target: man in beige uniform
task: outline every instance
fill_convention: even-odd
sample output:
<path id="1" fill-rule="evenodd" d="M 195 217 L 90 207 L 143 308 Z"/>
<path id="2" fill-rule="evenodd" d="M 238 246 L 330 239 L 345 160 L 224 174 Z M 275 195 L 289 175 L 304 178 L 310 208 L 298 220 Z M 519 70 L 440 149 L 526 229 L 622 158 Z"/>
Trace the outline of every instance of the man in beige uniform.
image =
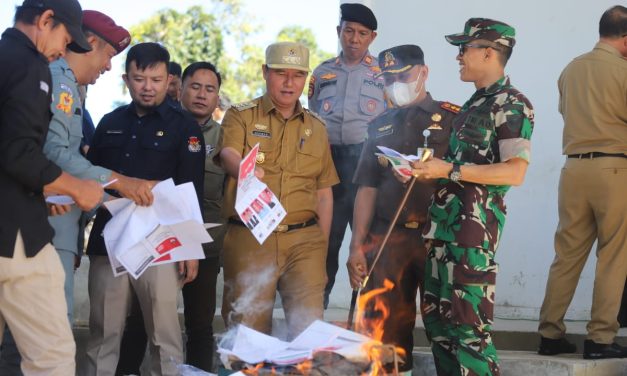
<path id="1" fill-rule="evenodd" d="M 321 319 L 323 312 L 323 294 L 326 281 L 325 261 L 333 204 L 331 187 L 339 182 L 331 157 L 326 130 L 322 121 L 300 105 L 299 99 L 304 87 L 309 69 L 309 52 L 303 45 L 291 42 L 271 44 L 266 51 L 266 64 L 262 67 L 267 93 L 249 102 L 235 105 L 228 110 L 222 123 L 224 134 L 220 152 L 221 162 L 228 176 L 225 189 L 224 212 L 229 221 L 224 242 L 223 263 L 225 284 L 222 314 L 227 326 L 242 323 L 259 331 L 270 333 L 272 313 L 276 291 L 280 293 L 287 320 L 289 335 L 292 339 L 316 319 Z M 279 199 L 288 214 L 280 225 L 261 246 L 237 215 L 234 208 L 239 162 L 258 142 L 260 146 L 255 173 Z"/>
<path id="2" fill-rule="evenodd" d="M 575 352 L 576 348 L 564 338 L 566 330 L 563 319 L 574 294 L 582 270 L 594 242 L 598 241 L 596 271 L 590 320 L 587 326 L 588 336 L 584 343 L 584 358 L 591 359 L 627 357 L 627 348 L 612 342 L 619 328 L 617 317 L 627 273 L 627 223 L 624 219 L 627 208 L 625 189 L 627 180 L 627 7 L 615 6 L 605 11 L 600 21 L 600 39 L 592 51 L 576 58 L 563 70 L 558 83 L 560 94 L 559 109 L 564 118 L 563 153 L 568 157 L 561 173 L 559 189 L 559 223 L 555 237 L 555 258 L 550 270 L 545 297 L 540 314 L 539 331 L 542 337 L 538 353 L 545 355 Z"/>

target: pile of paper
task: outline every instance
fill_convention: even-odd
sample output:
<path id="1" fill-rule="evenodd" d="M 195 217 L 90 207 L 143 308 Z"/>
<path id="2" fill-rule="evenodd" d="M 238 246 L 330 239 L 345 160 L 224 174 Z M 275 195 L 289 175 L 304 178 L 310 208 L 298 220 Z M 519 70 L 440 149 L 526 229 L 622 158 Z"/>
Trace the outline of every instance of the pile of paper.
<path id="1" fill-rule="evenodd" d="M 150 266 L 180 261 L 205 258 L 201 244 L 213 241 L 205 229 L 212 225 L 204 226 L 195 188 L 191 182 L 176 186 L 171 178 L 156 185 L 153 189 L 154 203 L 148 207 L 137 206 L 133 201 L 124 198 L 109 201 L 104 204 L 113 216 L 104 228 L 103 236 L 115 277 L 128 272 L 136 279 Z"/>
<path id="2" fill-rule="evenodd" d="M 249 364 L 270 363 L 277 365 L 294 365 L 313 358 L 313 354 L 318 351 L 334 352 L 352 362 L 369 362 L 368 354 L 363 350 L 365 343 L 373 341 L 365 336 L 322 321 L 317 320 L 291 342 L 286 342 L 259 332 L 242 325 L 227 333 L 218 346 L 218 352 L 224 357 L 234 357 Z"/>

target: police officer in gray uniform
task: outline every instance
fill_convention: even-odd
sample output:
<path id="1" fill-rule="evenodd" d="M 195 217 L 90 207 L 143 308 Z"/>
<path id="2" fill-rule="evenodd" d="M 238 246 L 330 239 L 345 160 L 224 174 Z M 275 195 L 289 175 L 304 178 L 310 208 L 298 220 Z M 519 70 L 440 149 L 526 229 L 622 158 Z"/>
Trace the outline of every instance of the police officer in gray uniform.
<path id="1" fill-rule="evenodd" d="M 327 271 L 328 281 L 325 291 L 325 309 L 328 305 L 329 295 L 334 284 L 338 266 L 338 254 L 348 225 L 352 224 L 353 205 L 357 187 L 352 181 L 366 135 L 369 121 L 385 110 L 384 86 L 382 78 L 376 76 L 380 71 L 376 58 L 369 53 L 368 48 L 376 37 L 377 21 L 372 11 L 362 4 L 342 4 L 340 25 L 336 27 L 342 50 L 339 56 L 321 63 L 313 72 L 309 86 L 309 108 L 318 114 L 325 120 L 331 146 L 333 160 L 341 182 L 333 187 L 334 205 L 333 216 L 327 256 Z"/>

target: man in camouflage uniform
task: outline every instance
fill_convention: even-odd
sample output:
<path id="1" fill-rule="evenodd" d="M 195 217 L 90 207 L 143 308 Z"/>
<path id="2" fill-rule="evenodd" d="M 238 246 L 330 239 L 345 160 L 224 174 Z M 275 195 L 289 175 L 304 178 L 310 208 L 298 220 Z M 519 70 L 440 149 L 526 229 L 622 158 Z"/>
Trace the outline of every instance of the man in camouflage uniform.
<path id="1" fill-rule="evenodd" d="M 333 159 L 341 183 L 333 187 L 334 204 L 333 217 L 326 264 L 326 269 L 328 280 L 325 290 L 325 309 L 328 304 L 329 295 L 333 287 L 339 263 L 339 252 L 348 225 L 352 225 L 353 217 L 353 207 L 357 189 L 357 185 L 352 182 L 367 132 L 367 122 L 385 110 L 383 78 L 375 76 L 380 71 L 376 58 L 369 53 L 368 48 L 376 37 L 377 21 L 372 11 L 362 4 L 341 4 L 341 20 L 337 30 L 342 48 L 341 54 L 320 64 L 313 72 L 309 85 L 309 109 L 319 114 L 326 123 Z"/>
<path id="2" fill-rule="evenodd" d="M 376 159 L 377 146 L 385 146 L 406 154 L 416 154 L 417 148 L 426 145 L 434 150 L 436 157 L 442 157 L 446 153 L 453 120 L 459 108 L 447 102 L 436 102 L 426 90 L 425 85 L 428 75 L 428 68 L 425 64 L 423 51 L 416 45 L 401 45 L 382 51 L 379 55 L 379 62 L 386 85 L 386 91 L 395 106 L 370 122 L 368 139 L 365 145 L 353 180 L 359 187 L 355 201 L 355 211 L 349 258 L 347 264 L 352 286 L 356 289 L 362 282 L 367 270 L 367 259 L 371 264 L 407 188 L 396 179 L 391 168 Z M 416 297 L 418 287 L 422 295 L 426 250 L 419 236 L 425 224 L 432 194 L 436 185 L 436 180 L 421 180 L 415 184 L 377 264 L 364 291 L 381 288 L 386 278 L 394 283 L 394 287 L 380 296 L 388 308 L 394 306 L 384 324 L 383 343 L 391 343 L 404 349 L 403 364 L 399 367 L 400 371 L 410 374 L 412 367 L 413 333 L 416 317 Z M 373 308 L 369 307 L 365 317 L 377 317 L 369 314 Z"/>
<path id="3" fill-rule="evenodd" d="M 474 83 L 477 90 L 464 105 L 454 125 L 447 156 L 444 160 L 434 158 L 424 163 L 415 163 L 415 173 L 427 178 L 441 178 L 429 212 L 430 218 L 423 233 L 428 245 L 423 318 L 427 334 L 431 341 L 438 375 L 499 375 L 498 358 L 491 337 L 496 275 L 498 267 L 494 258 L 505 219 L 504 195 L 512 185 L 519 185 L 523 182 L 530 156 L 530 139 L 533 128 L 533 109 L 526 97 L 512 86 L 503 71 L 515 43 L 515 29 L 499 21 L 474 17 L 466 22 L 464 33 L 445 36 L 448 42 L 459 47 L 460 77 L 462 81 Z"/>

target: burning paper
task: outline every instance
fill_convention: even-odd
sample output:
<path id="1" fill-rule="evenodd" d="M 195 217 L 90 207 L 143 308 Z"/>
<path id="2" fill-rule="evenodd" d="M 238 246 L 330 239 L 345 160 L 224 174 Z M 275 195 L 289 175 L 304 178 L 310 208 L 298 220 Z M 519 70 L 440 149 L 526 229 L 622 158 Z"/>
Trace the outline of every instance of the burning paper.
<path id="1" fill-rule="evenodd" d="M 265 362 L 280 365 L 294 365 L 307 360 L 311 360 L 316 352 L 322 351 L 335 353 L 355 362 L 369 362 L 368 354 L 361 350 L 365 344 L 373 340 L 362 335 L 319 320 L 313 323 L 291 342 L 285 342 L 278 339 L 258 332 L 245 326 L 241 325 L 225 335 L 219 345 L 218 352 L 223 355 L 231 356 L 250 364 L 256 364 Z"/>

